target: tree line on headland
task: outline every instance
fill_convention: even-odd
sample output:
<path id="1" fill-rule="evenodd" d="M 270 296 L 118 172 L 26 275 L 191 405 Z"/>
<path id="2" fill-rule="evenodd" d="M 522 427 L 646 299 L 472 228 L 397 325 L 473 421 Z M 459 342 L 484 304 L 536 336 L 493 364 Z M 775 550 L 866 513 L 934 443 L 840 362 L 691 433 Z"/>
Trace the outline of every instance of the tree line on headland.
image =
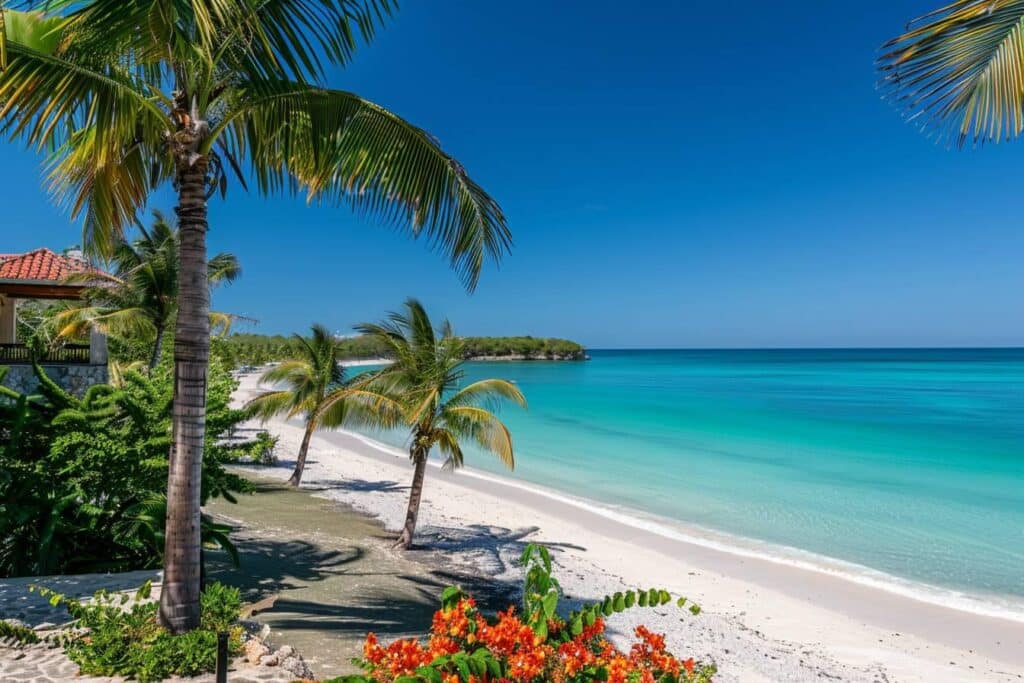
<path id="1" fill-rule="evenodd" d="M 523 336 L 504 336 L 500 337 L 462 337 L 466 359 L 487 360 L 583 360 L 587 358 L 586 349 L 578 343 L 566 339 Z M 218 339 L 213 340 L 213 352 L 231 365 L 259 365 L 295 357 L 300 352 L 299 343 L 294 337 L 245 333 L 238 333 Z M 364 335 L 338 339 L 339 358 L 346 360 L 356 360 L 391 357 L 391 351 L 378 339 Z"/>

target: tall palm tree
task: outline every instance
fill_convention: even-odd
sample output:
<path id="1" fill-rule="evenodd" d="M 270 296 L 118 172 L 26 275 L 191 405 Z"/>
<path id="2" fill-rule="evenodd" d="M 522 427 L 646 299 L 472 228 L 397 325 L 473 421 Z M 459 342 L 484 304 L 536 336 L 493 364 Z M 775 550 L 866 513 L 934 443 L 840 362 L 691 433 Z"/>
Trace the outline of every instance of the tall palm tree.
<path id="1" fill-rule="evenodd" d="M 149 363 L 150 370 L 155 367 L 161 356 L 163 337 L 173 323 L 178 307 L 180 262 L 178 232 L 160 211 L 154 211 L 154 221 L 149 231 L 139 224 L 140 237 L 132 242 L 121 238 L 115 246 L 111 262 L 113 273 L 91 271 L 73 275 L 68 279 L 88 284 L 82 299 L 68 305 L 56 318 L 61 336 L 70 337 L 79 336 L 89 329 L 96 328 L 105 333 L 153 340 Z M 208 260 L 207 279 L 210 286 L 235 280 L 242 272 L 236 256 L 229 253 L 219 253 Z M 230 316 L 211 312 L 211 324 L 227 325 Z"/>
<path id="2" fill-rule="evenodd" d="M 334 427 L 344 423 L 348 413 L 346 401 L 337 394 L 345 389 L 344 372 L 339 362 L 338 343 L 324 325 L 312 325 L 310 337 L 293 335 L 299 353 L 297 358 L 283 361 L 263 374 L 260 381 L 285 386 L 259 394 L 246 405 L 264 420 L 282 413 L 289 418 L 302 415 L 305 421 L 305 427 L 294 470 L 288 481 L 289 486 L 299 487 L 312 434 L 321 427 Z"/>
<path id="3" fill-rule="evenodd" d="M 514 466 L 512 438 L 507 426 L 487 408 L 505 398 L 525 408 L 525 398 L 515 385 L 503 379 L 480 380 L 460 388 L 464 375 L 464 344 L 453 332 L 451 325 L 446 320 L 437 332 L 423 307 L 416 299 L 408 299 L 403 312 L 390 314 L 387 321 L 377 324 L 365 323 L 355 327 L 358 331 L 375 339 L 391 351 L 395 361 L 382 370 L 369 374 L 344 396 L 351 402 L 360 405 L 381 424 L 386 426 L 405 425 L 411 432 L 409 451 L 414 471 L 405 523 L 395 546 L 407 550 L 412 544 L 420 506 L 428 457 L 435 446 L 446 456 L 444 467 L 455 469 L 464 465 L 463 444 L 468 441 L 495 455 L 511 470 Z"/>
<path id="4" fill-rule="evenodd" d="M 476 285 L 485 257 L 499 258 L 510 246 L 510 234 L 499 206 L 431 136 L 382 107 L 352 93 L 325 87 L 328 69 L 347 65 L 360 41 L 367 42 L 393 10 L 393 0 L 27 0 L 18 5 L 41 8 L 41 12 L 4 12 L 0 43 L 0 131 L 39 150 L 52 150 L 47 173 L 57 198 L 67 203 L 73 216 L 84 216 L 85 244 L 106 254 L 156 188 L 170 183 L 177 194 L 181 266 L 174 353 L 175 375 L 164 575 L 159 617 L 176 634 L 199 625 L 200 481 L 209 339 L 206 239 L 208 199 L 225 193 L 230 175 L 244 187 L 248 178 L 260 194 L 304 192 L 310 202 L 344 204 L 405 229 L 413 237 L 426 236 L 449 260 L 471 290 Z"/>
<path id="5" fill-rule="evenodd" d="M 882 76 L 881 85 L 888 97 L 904 109 L 910 120 L 959 145 L 1009 139 L 1018 136 L 1024 129 L 1024 8 L 1024 0 L 957 0 L 910 22 L 905 32 L 885 44 L 877 65 Z"/>

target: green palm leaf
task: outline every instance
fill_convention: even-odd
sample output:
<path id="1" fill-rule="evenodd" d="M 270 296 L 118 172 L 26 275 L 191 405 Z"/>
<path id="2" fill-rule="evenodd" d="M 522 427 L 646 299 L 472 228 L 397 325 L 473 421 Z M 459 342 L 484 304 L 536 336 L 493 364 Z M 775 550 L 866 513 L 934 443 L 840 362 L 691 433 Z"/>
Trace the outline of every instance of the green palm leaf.
<path id="1" fill-rule="evenodd" d="M 223 133 L 226 147 L 233 157 L 249 158 L 261 192 L 305 191 L 310 201 L 349 205 L 360 213 L 380 217 L 385 223 L 400 227 L 414 237 L 426 237 L 433 247 L 449 255 L 450 263 L 470 289 L 475 288 L 486 257 L 496 262 L 511 248 L 511 236 L 499 205 L 426 133 L 391 112 L 352 93 L 311 88 L 295 82 L 255 82 L 240 91 L 228 117 L 212 132 L 209 145 Z"/>
<path id="2" fill-rule="evenodd" d="M 1020 135 L 1024 123 L 1024 0 L 958 0 L 912 22 L 906 32 L 885 44 L 878 65 L 882 78 L 880 85 L 887 96 L 906 112 L 910 120 L 960 144 L 1007 139 Z"/>

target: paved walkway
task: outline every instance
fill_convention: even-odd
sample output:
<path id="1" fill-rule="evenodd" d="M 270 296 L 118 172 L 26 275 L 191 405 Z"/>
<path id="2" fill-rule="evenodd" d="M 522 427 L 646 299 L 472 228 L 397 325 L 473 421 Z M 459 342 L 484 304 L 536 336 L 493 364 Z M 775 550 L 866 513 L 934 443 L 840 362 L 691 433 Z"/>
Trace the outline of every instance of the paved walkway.
<path id="1" fill-rule="evenodd" d="M 0 681 L 7 683 L 66 683 L 70 681 L 77 683 L 122 683 L 122 678 L 78 676 L 78 665 L 66 657 L 60 649 L 40 644 L 18 649 L 0 647 Z M 295 675 L 278 667 L 250 666 L 239 660 L 227 675 L 229 683 L 289 683 L 297 679 Z M 214 683 L 215 675 L 210 674 L 188 679 L 173 678 L 167 680 L 193 683 Z"/>

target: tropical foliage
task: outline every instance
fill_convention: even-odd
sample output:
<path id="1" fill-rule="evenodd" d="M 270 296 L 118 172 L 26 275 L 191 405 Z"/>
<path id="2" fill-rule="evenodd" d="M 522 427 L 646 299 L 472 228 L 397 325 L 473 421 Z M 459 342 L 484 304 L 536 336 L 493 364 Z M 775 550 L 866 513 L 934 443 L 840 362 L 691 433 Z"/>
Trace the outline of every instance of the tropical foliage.
<path id="1" fill-rule="evenodd" d="M 463 444 L 469 442 L 496 456 L 510 469 L 514 467 L 513 443 L 509 429 L 486 407 L 507 399 L 525 408 L 525 398 L 513 383 L 499 379 L 485 379 L 462 387 L 465 346 L 446 320 L 436 331 L 421 303 L 414 299 L 408 299 L 403 312 L 392 313 L 383 323 L 366 323 L 356 326 L 359 331 L 386 346 L 393 362 L 381 370 L 367 374 L 342 396 L 357 405 L 373 420 L 385 427 L 403 426 L 411 431 L 409 451 L 414 471 L 406 520 L 396 546 L 407 549 L 411 546 L 417 521 L 428 457 L 436 446 L 446 458 L 444 465 L 449 468 L 461 467 L 464 460 Z"/>
<path id="2" fill-rule="evenodd" d="M 66 393 L 36 367 L 41 386 L 37 395 L 23 395 L 0 386 L 0 576 L 38 575 L 127 570 L 161 565 L 164 512 L 161 506 L 166 487 L 170 434 L 171 365 L 163 362 L 149 377 L 132 371 L 124 373 L 121 386 L 95 385 L 80 399 Z M 230 395 L 236 385 L 226 370 L 214 364 L 208 395 L 208 428 L 213 438 L 207 445 L 202 476 L 202 500 L 219 495 L 234 501 L 234 494 L 251 488 L 245 480 L 226 471 L 223 465 L 245 449 L 245 442 L 226 442 L 222 440 L 246 415 L 229 407 Z M 226 528 L 204 518 L 203 534 L 210 543 L 231 549 Z M 0 366 L 0 377 L 8 371 Z"/>
<path id="3" fill-rule="evenodd" d="M 209 198 L 226 193 L 230 177 L 262 194 L 304 192 L 311 202 L 347 205 L 427 240 L 444 254 L 470 290 L 476 285 L 486 259 L 497 259 L 511 246 L 510 234 L 499 206 L 431 136 L 382 107 L 349 92 L 325 87 L 328 71 L 348 64 L 360 40 L 369 41 L 394 8 L 391 0 L 315 0 L 296 2 L 256 0 L 186 0 L 170 3 L 147 0 L 31 0 L 23 4 L 40 12 L 5 11 L 0 32 L 0 131 L 38 150 L 51 150 L 47 174 L 56 199 L 84 218 L 86 246 L 107 256 L 157 188 L 171 184 L 177 196 L 181 266 L 175 341 L 174 461 L 168 476 L 167 559 L 160 617 L 179 633 L 199 624 L 199 498 L 196 493 L 204 449 L 204 395 L 209 338 L 206 236 Z"/>
<path id="4" fill-rule="evenodd" d="M 528 565 L 522 617 L 513 605 L 490 620 L 481 613 L 472 598 L 451 587 L 442 594 L 440 609 L 435 614 L 425 643 L 415 639 L 403 639 L 384 645 L 371 632 L 366 639 L 361 665 L 366 675 L 340 677 L 328 683 L 445 683 L 463 681 L 482 683 L 537 683 L 551 681 L 570 683 L 605 681 L 612 683 L 668 683 L 712 681 L 716 667 L 697 663 L 693 658 L 682 659 L 666 651 L 665 637 L 639 625 L 634 631 L 635 643 L 625 652 L 618 649 L 605 637 L 605 617 L 636 607 L 661 606 L 672 600 L 666 591 L 655 589 L 620 593 L 561 617 L 559 613 L 560 589 L 552 573 L 551 561 L 546 548 L 531 545 L 524 550 L 522 561 Z M 695 605 L 689 611 L 699 613 Z"/>
<path id="5" fill-rule="evenodd" d="M 173 635 L 159 625 L 156 618 L 157 604 L 149 600 L 151 587 L 147 581 L 132 598 L 125 594 L 119 596 L 100 591 L 86 604 L 42 587 L 31 588 L 56 605 L 64 606 L 73 619 L 73 628 L 62 632 L 61 641 L 67 655 L 79 665 L 81 674 L 106 677 L 115 676 L 135 679 L 144 683 L 164 680 L 174 676 L 195 676 L 215 670 L 218 632 L 229 633 L 228 646 L 229 656 L 241 653 L 242 626 L 238 625 L 241 603 L 239 590 L 216 583 L 205 585 L 201 597 L 201 621 L 199 629 L 183 635 Z"/>
<path id="6" fill-rule="evenodd" d="M 141 342 L 150 344 L 148 359 L 149 367 L 154 368 L 160 359 L 165 335 L 172 329 L 178 306 L 180 259 L 178 232 L 161 212 L 155 210 L 153 224 L 148 230 L 140 224 L 138 238 L 131 241 L 118 238 L 110 263 L 110 272 L 96 271 L 72 275 L 71 281 L 88 285 L 81 300 L 70 302 L 55 316 L 60 337 L 80 337 L 90 328 L 132 342 Z M 241 274 L 241 268 L 234 254 L 219 253 L 208 261 L 208 281 L 211 286 L 224 282 L 232 282 Z M 231 317 L 224 314 L 211 314 L 211 323 L 226 329 Z"/>
<path id="7" fill-rule="evenodd" d="M 470 360 L 483 357 L 506 358 L 519 358 L 535 360 L 583 360 L 586 356 L 586 349 L 578 343 L 564 339 L 523 336 L 504 336 L 500 337 L 462 337 L 465 359 Z M 294 337 L 245 333 L 234 333 L 215 340 L 213 352 L 230 365 L 237 366 L 262 364 L 300 357 L 302 350 Z M 387 358 L 391 357 L 391 348 L 373 336 L 360 335 L 336 340 L 340 359 L 364 359 Z"/>
<path id="8" fill-rule="evenodd" d="M 1021 75 L 1024 70 L 1024 0 L 956 0 L 910 22 L 907 31 L 886 43 L 878 63 L 882 78 L 881 85 L 888 97 L 904 109 L 910 119 L 922 127 L 959 144 L 1001 140 L 1016 137 L 1024 130 L 1024 83 Z"/>
<path id="9" fill-rule="evenodd" d="M 287 483 L 292 486 L 300 486 L 310 440 L 315 430 L 324 427 L 336 427 L 344 423 L 349 413 L 349 404 L 337 393 L 344 391 L 344 373 L 339 361 L 337 344 L 330 332 L 322 325 L 313 325 L 310 337 L 295 336 L 293 340 L 298 351 L 297 358 L 283 362 L 265 372 L 260 381 L 275 387 L 253 398 L 246 407 L 265 420 L 277 415 L 290 417 L 302 416 L 305 423 L 303 438 L 297 456 L 295 468 Z"/>

